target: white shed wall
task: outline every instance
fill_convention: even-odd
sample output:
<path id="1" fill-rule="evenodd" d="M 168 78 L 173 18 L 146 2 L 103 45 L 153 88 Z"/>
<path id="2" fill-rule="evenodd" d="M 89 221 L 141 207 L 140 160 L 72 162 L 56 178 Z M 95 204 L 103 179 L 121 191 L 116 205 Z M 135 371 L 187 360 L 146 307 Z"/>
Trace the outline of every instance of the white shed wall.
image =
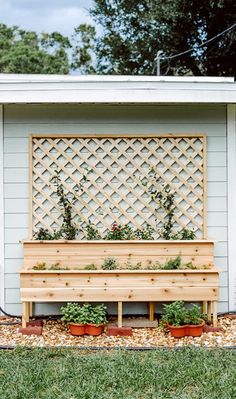
<path id="1" fill-rule="evenodd" d="M 4 109 L 4 195 L 5 217 L 5 293 L 6 311 L 20 315 L 21 307 L 19 300 L 19 276 L 17 272 L 22 265 L 22 247 L 18 241 L 28 237 L 29 181 L 29 173 L 28 169 L 29 161 L 29 134 L 34 133 L 46 134 L 85 133 L 89 135 L 98 134 L 139 134 L 193 133 L 207 133 L 207 217 L 208 237 L 217 241 L 215 247 L 215 263 L 222 270 L 221 281 L 219 311 L 228 311 L 228 274 L 227 251 L 227 171 L 226 136 L 226 106 L 216 105 L 182 105 L 178 106 L 134 105 L 25 105 L 6 105 Z M 37 311 L 44 314 L 56 311 L 55 305 L 37 305 Z M 146 308 L 140 305 L 130 304 L 129 309 L 141 314 Z"/>

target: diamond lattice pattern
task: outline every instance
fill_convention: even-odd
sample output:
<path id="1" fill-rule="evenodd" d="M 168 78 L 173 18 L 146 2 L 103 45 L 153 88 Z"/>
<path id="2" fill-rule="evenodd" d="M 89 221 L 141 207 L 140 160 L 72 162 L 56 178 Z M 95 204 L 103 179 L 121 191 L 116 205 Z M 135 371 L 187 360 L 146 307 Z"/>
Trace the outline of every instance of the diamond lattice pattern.
<path id="1" fill-rule="evenodd" d="M 204 225 L 203 211 L 204 207 L 204 137 L 134 137 L 130 138 L 112 137 L 107 138 L 69 137 L 32 137 L 32 232 L 36 232 L 41 226 L 50 230 L 56 229 L 60 224 L 60 209 L 54 186 L 51 180 L 56 169 L 61 171 L 60 175 L 65 189 L 72 193 L 87 168 L 92 168 L 93 172 L 88 175 L 88 181 L 84 186 L 84 191 L 74 205 L 75 221 L 79 214 L 83 225 L 91 221 L 103 235 L 114 221 L 123 224 L 128 223 L 136 228 L 149 224 L 155 228 L 161 228 L 164 220 L 164 213 L 160 208 L 155 216 L 155 204 L 146 191 L 142 182 L 149 176 L 150 167 L 154 167 L 163 182 L 168 183 L 175 193 L 175 229 L 179 230 L 186 227 L 194 230 L 199 238 L 203 237 Z M 79 238 L 85 238 L 82 230 Z"/>

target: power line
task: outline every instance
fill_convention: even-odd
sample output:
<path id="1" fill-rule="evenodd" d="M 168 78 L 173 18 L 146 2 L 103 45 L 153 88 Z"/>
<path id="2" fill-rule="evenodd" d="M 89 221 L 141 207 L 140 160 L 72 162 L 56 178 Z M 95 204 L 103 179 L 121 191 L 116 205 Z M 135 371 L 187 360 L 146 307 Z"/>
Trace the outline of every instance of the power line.
<path id="1" fill-rule="evenodd" d="M 162 60 L 169 60 L 175 58 L 193 51 L 194 50 L 196 50 L 204 46 L 208 43 L 209 43 L 215 39 L 221 36 L 227 32 L 233 29 L 236 25 L 236 23 L 235 23 L 228 28 L 211 38 L 200 45 L 194 48 L 192 48 L 183 52 L 176 54 L 172 56 L 166 57 L 161 57 Z"/>

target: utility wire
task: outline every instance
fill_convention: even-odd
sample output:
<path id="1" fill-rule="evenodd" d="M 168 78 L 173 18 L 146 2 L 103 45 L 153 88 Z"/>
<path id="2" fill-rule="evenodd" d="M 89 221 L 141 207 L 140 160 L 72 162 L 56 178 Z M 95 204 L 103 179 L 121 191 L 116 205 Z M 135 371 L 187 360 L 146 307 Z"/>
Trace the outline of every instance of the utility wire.
<path id="1" fill-rule="evenodd" d="M 227 32 L 228 32 L 233 29 L 236 25 L 236 23 L 235 23 L 228 28 L 211 38 L 195 48 L 192 48 L 183 52 L 173 55 L 174 56 L 161 57 L 162 60 L 168 60 L 173 59 L 175 58 L 183 55 L 198 49 L 204 46 L 208 43 L 209 43 L 215 39 L 221 36 Z"/>

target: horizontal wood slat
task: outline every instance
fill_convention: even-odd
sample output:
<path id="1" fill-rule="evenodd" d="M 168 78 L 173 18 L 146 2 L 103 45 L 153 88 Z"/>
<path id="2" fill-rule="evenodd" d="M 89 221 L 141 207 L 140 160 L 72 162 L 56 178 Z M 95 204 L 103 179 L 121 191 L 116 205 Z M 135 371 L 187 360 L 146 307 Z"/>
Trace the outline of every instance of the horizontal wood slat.
<path id="1" fill-rule="evenodd" d="M 118 262 L 120 268 L 125 268 L 127 262 L 133 263 L 142 262 L 142 268 L 148 268 L 148 261 L 164 263 L 168 259 L 174 258 L 180 254 L 182 263 L 192 262 L 195 267 L 213 266 L 213 255 L 214 245 L 213 241 L 204 241 L 172 241 L 168 242 L 158 241 L 122 241 L 118 242 L 114 241 L 75 241 L 71 242 L 63 241 L 42 242 L 36 241 L 28 241 L 24 242 L 24 268 L 30 269 L 38 262 L 46 262 L 48 267 L 53 264 L 58 263 L 61 267 L 65 266 L 71 269 L 82 269 L 87 265 L 93 263 L 99 268 L 104 260 L 108 257 L 114 257 Z"/>
<path id="2" fill-rule="evenodd" d="M 96 287 L 86 288 L 82 286 L 80 288 L 74 289 L 62 288 L 46 289 L 27 288 L 21 289 L 21 300 L 24 301 L 52 302 L 69 301 L 84 302 L 88 301 L 92 302 L 103 301 L 111 302 L 124 301 L 124 302 L 169 301 L 181 300 L 188 301 L 218 300 L 218 288 L 208 287 L 187 287 L 183 288 L 182 286 L 178 287 L 148 287 L 140 289 L 140 287 L 108 287 L 103 289 L 100 287 Z"/>

